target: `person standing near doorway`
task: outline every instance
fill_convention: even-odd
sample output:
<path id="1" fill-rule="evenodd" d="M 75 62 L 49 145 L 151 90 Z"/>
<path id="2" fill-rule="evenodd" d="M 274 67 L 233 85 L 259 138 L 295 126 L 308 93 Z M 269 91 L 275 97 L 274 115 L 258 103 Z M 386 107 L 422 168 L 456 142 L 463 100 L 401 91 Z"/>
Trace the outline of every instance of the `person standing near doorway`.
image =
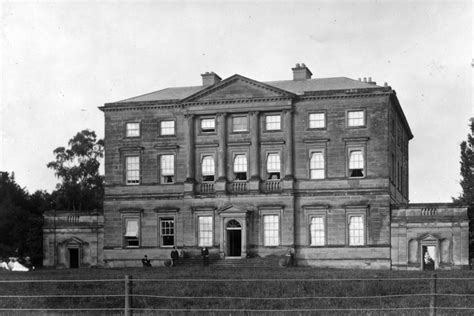
<path id="1" fill-rule="evenodd" d="M 201 256 L 203 260 L 203 265 L 206 266 L 209 264 L 209 252 L 207 248 L 205 247 L 204 246 L 201 250 Z"/>

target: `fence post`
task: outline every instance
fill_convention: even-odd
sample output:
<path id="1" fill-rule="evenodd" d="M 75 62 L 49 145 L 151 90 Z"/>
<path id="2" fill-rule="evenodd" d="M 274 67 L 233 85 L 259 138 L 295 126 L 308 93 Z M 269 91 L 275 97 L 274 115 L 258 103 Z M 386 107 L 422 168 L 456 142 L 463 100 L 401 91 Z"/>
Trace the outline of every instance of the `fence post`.
<path id="1" fill-rule="evenodd" d="M 437 274 L 435 273 L 432 278 L 431 283 L 431 288 L 430 304 L 429 315 L 431 316 L 435 316 L 436 314 L 436 305 L 437 279 Z"/>
<path id="2" fill-rule="evenodd" d="M 131 316 L 133 315 L 132 306 L 132 291 L 133 287 L 132 280 L 132 276 L 126 275 L 125 278 L 125 298 L 124 315 L 127 316 Z"/>

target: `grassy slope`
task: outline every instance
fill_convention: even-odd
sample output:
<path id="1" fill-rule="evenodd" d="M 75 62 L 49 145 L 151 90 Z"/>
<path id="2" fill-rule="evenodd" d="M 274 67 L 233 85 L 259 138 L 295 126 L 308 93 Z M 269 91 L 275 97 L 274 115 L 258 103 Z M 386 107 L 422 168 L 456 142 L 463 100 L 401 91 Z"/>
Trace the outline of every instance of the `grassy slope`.
<path id="1" fill-rule="evenodd" d="M 193 299 L 142 297 L 134 297 L 133 308 L 188 309 L 244 309 L 248 310 L 277 309 L 328 309 L 410 307 L 429 307 L 429 296 L 416 296 L 416 294 L 430 293 L 430 279 L 411 280 L 395 280 L 395 278 L 430 278 L 433 273 L 371 270 L 340 270 L 305 268 L 237 268 L 188 266 L 175 268 L 95 269 L 67 270 L 42 270 L 26 273 L 15 273 L 0 271 L 0 295 L 59 295 L 73 294 L 94 295 L 115 294 L 124 295 L 124 275 L 132 275 L 134 280 L 133 293 L 140 295 L 169 296 L 185 296 Z M 124 304 L 124 297 L 86 298 L 0 298 L 0 308 L 122 308 Z M 474 294 L 474 280 L 443 280 L 443 278 L 474 278 L 474 271 L 438 271 L 438 293 L 454 293 Z M 441 296 L 437 298 L 437 306 L 474 307 L 474 299 L 463 297 L 445 297 Z M 2 280 L 97 280 L 109 279 L 118 280 L 114 282 L 16 283 L 1 283 Z M 260 297 L 271 298 L 306 297 L 306 299 L 289 300 L 281 299 L 258 300 L 250 299 L 235 299 L 235 297 L 256 298 Z M 218 279 L 261 279 L 258 281 L 214 281 Z M 373 296 L 378 297 L 361 299 L 353 298 L 326 298 L 335 296 L 340 297 Z M 399 297 L 386 298 L 380 297 L 395 294 L 412 295 Z M 412 311 L 408 314 L 427 314 L 426 310 Z M 188 281 L 184 279 L 204 279 L 207 281 Z M 314 281 L 314 279 L 331 279 L 331 281 Z M 343 281 L 349 279 L 371 279 L 365 280 Z M 327 297 L 323 299 L 307 298 L 309 297 Z M 337 314 L 344 313 L 340 311 L 332 311 Z"/>

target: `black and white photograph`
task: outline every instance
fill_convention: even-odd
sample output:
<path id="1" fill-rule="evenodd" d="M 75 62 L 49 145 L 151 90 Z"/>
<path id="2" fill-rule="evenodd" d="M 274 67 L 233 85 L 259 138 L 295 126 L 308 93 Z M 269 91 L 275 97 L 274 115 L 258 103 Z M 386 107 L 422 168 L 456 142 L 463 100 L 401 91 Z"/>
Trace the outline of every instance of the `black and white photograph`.
<path id="1" fill-rule="evenodd" d="M 474 84 L 473 1 L 369 0 L 222 1 L 212 0 L 150 1 L 112 0 L 0 0 L 0 315 L 474 315 Z"/>

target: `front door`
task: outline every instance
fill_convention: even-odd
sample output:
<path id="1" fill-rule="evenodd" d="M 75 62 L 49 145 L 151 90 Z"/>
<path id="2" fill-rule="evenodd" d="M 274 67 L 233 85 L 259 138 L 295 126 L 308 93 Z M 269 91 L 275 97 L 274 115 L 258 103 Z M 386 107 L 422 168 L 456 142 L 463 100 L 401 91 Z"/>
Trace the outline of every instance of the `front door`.
<path id="1" fill-rule="evenodd" d="M 227 225 L 227 255 L 230 257 L 240 257 L 241 255 L 242 239 L 242 230 L 241 226 L 239 222 L 235 220 L 230 220 Z"/>
<path id="2" fill-rule="evenodd" d="M 69 248 L 69 267 L 72 268 L 79 268 L 79 249 L 77 248 Z"/>

